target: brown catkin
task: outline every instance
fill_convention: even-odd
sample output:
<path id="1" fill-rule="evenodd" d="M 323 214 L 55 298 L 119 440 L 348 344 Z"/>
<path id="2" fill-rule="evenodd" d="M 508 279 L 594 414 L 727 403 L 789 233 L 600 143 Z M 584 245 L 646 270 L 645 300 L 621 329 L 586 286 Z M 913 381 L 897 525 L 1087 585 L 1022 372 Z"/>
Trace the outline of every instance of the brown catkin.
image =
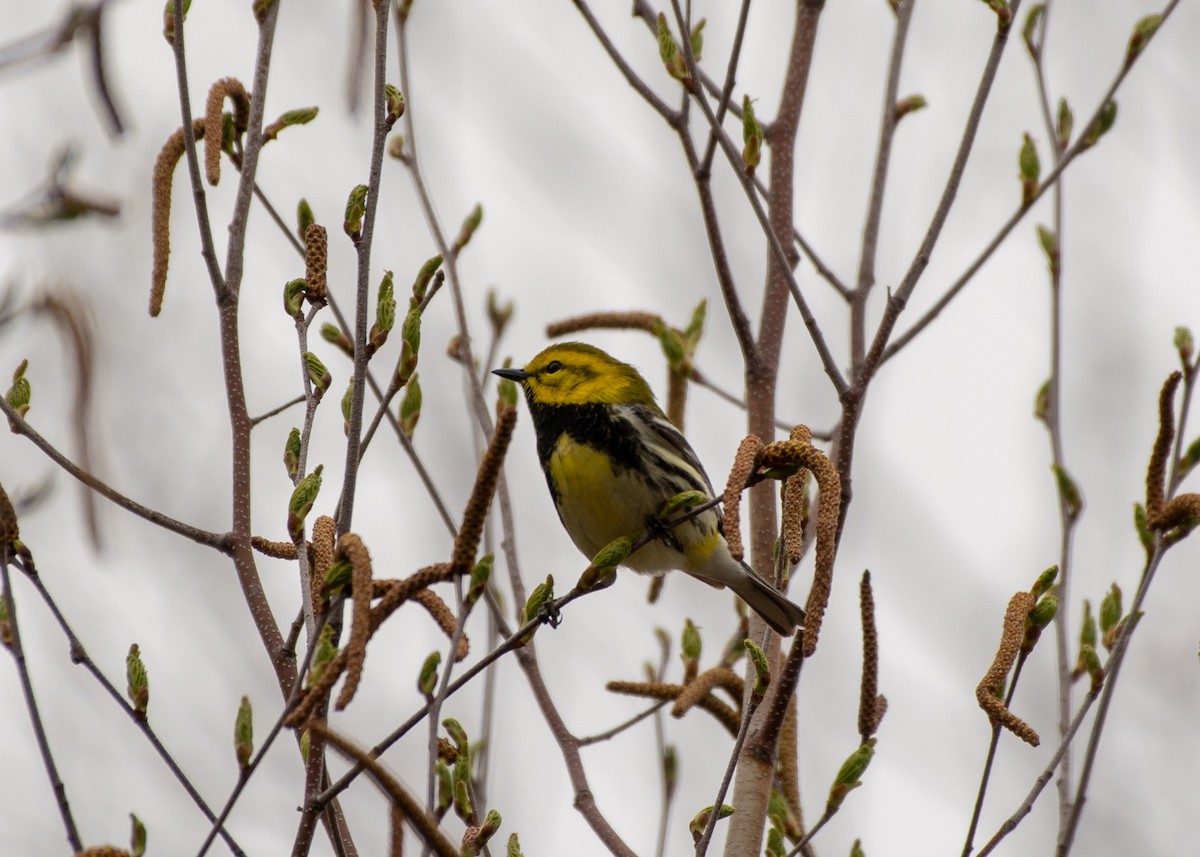
<path id="1" fill-rule="evenodd" d="M 863 656 L 858 719 L 858 728 L 861 739 L 864 743 L 873 735 L 878 725 L 876 718 L 876 706 L 878 695 L 878 640 L 875 619 L 875 606 L 869 571 L 864 571 L 860 584 L 860 606 L 863 642 Z"/>
<path id="2" fill-rule="evenodd" d="M 1035 730 L 1006 708 L 999 694 L 1020 650 L 1025 634 L 1026 618 L 1037 602 L 1031 593 L 1023 591 L 1015 594 L 1010 601 L 1004 619 L 1002 636 L 994 661 L 977 687 L 976 694 L 978 702 L 993 724 L 998 724 L 1034 747 L 1039 746 L 1040 740 Z"/>
<path id="3" fill-rule="evenodd" d="M 185 150 L 184 131 L 179 127 L 165 142 L 156 159 L 152 174 L 151 203 L 153 261 L 152 266 L 152 281 L 149 308 L 150 315 L 155 318 L 160 314 L 165 291 L 170 251 L 170 214 L 174 171 Z M 195 139 L 200 140 L 205 136 L 204 120 L 194 120 L 193 127 Z"/>
<path id="4" fill-rule="evenodd" d="M 1187 493 L 1176 497 L 1168 502 L 1158 523 L 1158 529 L 1165 531 L 1174 529 L 1178 527 L 1194 527 L 1200 520 L 1200 494 L 1194 493 Z"/>
<path id="5" fill-rule="evenodd" d="M 208 94 L 204 124 L 204 157 L 206 178 L 210 185 L 218 185 L 220 178 L 220 159 L 224 138 L 223 108 L 226 97 L 232 102 L 234 125 L 238 132 L 244 131 L 248 125 L 249 97 L 242 83 L 235 78 L 229 77 L 217 81 L 211 86 Z"/>
<path id="6" fill-rule="evenodd" d="M 642 330 L 654 334 L 664 323 L 661 317 L 653 313 L 641 311 L 629 311 L 627 312 L 599 312 L 574 317 L 550 324 L 546 329 L 546 335 L 551 338 L 592 329 L 625 329 Z"/>
<path id="7" fill-rule="evenodd" d="M 498 417 L 492 438 L 479 466 L 475 484 L 463 515 L 463 520 L 455 540 L 452 561 L 452 565 L 456 574 L 467 574 L 473 566 L 483 528 L 499 476 L 504 456 L 516 423 L 517 413 L 514 408 L 507 408 Z"/>
<path id="8" fill-rule="evenodd" d="M 312 527 L 312 553 L 313 561 L 310 574 L 312 601 L 314 606 L 322 603 L 327 577 L 334 561 L 336 538 L 336 522 L 330 516 L 322 515 L 317 518 Z"/>
<path id="9" fill-rule="evenodd" d="M 458 627 L 458 622 L 453 612 L 440 596 L 428 589 L 421 589 L 414 593 L 411 599 L 424 607 L 448 638 L 453 639 Z M 464 660 L 469 653 L 469 641 L 465 632 L 460 635 L 455 654 L 455 662 Z"/>
<path id="10" fill-rule="evenodd" d="M 802 468 L 784 481 L 781 522 L 781 529 L 787 560 L 793 567 L 800 562 L 804 551 L 804 533 L 808 514 L 807 491 L 809 470 Z M 808 427 L 801 424 L 793 427 L 790 434 L 791 440 L 804 444 L 811 445 L 812 435 Z"/>
<path id="11" fill-rule="evenodd" d="M 675 700 L 686 689 L 684 685 L 661 682 L 637 682 L 613 681 L 606 684 L 606 689 L 616 693 L 660 700 Z M 740 717 L 733 707 L 709 694 L 700 700 L 697 706 L 710 714 L 728 730 L 732 736 L 736 736 L 740 726 Z"/>
<path id="12" fill-rule="evenodd" d="M 740 443 L 729 475 L 723 497 L 724 534 L 731 553 L 735 559 L 740 561 L 744 555 L 740 526 L 740 503 L 741 495 L 754 471 L 759 456 L 763 448 L 763 441 L 757 435 L 748 435 Z"/>
<path id="13" fill-rule="evenodd" d="M 313 302 L 324 301 L 327 297 L 327 257 L 328 239 L 325 227 L 313 222 L 306 227 L 304 236 L 306 279 L 307 284 L 306 297 Z"/>
<path id="14" fill-rule="evenodd" d="M 346 647 L 346 679 L 336 704 L 336 710 L 342 710 L 352 701 L 360 681 L 364 664 L 367 644 L 372 632 L 371 624 L 372 572 L 369 553 L 359 537 L 352 533 L 345 533 L 338 540 L 337 555 L 348 560 L 352 567 L 352 585 L 351 594 L 353 605 L 351 632 Z"/>
<path id="15" fill-rule="evenodd" d="M 19 524 L 15 510 L 4 488 L 0 484 L 0 545 L 9 546 L 19 540 Z"/>
<path id="16" fill-rule="evenodd" d="M 1165 509 L 1165 484 L 1171 445 L 1174 435 L 1174 424 L 1173 403 L 1175 392 L 1182 378 L 1180 371 L 1175 371 L 1168 377 L 1161 390 L 1159 402 L 1159 430 L 1153 447 L 1146 478 L 1146 509 L 1148 526 L 1152 529 L 1159 529 L 1161 519 Z"/>
<path id="17" fill-rule="evenodd" d="M 819 491 L 816 531 L 816 558 L 814 579 L 806 607 L 806 615 L 804 631 L 804 655 L 809 658 L 815 651 L 822 621 L 831 591 L 837 548 L 837 531 L 840 512 L 841 489 L 839 476 L 835 467 L 821 451 L 809 445 L 802 447 L 804 451 L 802 465 L 811 471 L 816 479 Z"/>
<path id="18" fill-rule="evenodd" d="M 684 686 L 684 690 L 677 697 L 671 712 L 672 717 L 680 718 L 692 707 L 696 705 L 716 688 L 723 688 L 740 701 L 744 687 L 744 680 L 731 669 L 722 666 L 710 669 L 698 675 Z"/>
<path id="19" fill-rule="evenodd" d="M 268 557 L 286 560 L 295 560 L 299 557 L 296 545 L 291 542 L 280 542 L 269 540 L 260 536 L 251 536 L 251 544 L 254 549 Z"/>

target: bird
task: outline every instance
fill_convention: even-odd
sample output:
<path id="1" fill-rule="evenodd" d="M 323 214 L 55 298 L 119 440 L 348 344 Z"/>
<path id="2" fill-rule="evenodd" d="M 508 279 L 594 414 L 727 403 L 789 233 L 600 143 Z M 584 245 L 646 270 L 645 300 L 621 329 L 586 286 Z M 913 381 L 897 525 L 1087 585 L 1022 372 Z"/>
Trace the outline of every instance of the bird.
<path id="1" fill-rule="evenodd" d="M 639 573 L 658 574 L 677 569 L 717 588 L 728 587 L 778 633 L 788 636 L 803 624 L 805 612 L 743 562 L 734 558 L 724 537 L 720 513 L 712 507 L 674 527 L 663 526 L 658 517 L 668 500 L 686 491 L 700 491 L 708 500 L 715 496 L 709 478 L 688 441 L 660 409 L 649 385 L 634 367 L 593 346 L 577 341 L 550 345 L 522 368 L 496 368 L 492 374 L 517 383 L 523 390 L 535 429 L 538 457 L 562 525 L 578 549 L 589 559 L 617 539 L 652 534 L 652 539 L 628 555 L 621 564 Z"/>

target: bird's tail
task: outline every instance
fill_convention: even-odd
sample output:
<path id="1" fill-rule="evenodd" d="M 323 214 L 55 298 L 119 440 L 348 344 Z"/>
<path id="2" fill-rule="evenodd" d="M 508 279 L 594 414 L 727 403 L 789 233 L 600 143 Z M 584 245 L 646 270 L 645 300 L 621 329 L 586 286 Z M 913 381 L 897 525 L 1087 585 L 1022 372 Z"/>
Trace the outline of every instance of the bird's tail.
<path id="1" fill-rule="evenodd" d="M 735 593 L 769 625 L 778 633 L 785 636 L 791 636 L 798 626 L 802 626 L 805 618 L 805 611 L 759 576 L 747 564 L 741 563 L 745 574 L 726 582 Z"/>

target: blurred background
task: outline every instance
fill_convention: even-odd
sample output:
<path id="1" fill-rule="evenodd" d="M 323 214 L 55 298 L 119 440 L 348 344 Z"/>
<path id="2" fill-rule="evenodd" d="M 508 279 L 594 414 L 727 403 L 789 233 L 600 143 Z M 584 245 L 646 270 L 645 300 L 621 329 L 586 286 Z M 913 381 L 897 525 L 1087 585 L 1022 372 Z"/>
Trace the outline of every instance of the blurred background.
<path id="1" fill-rule="evenodd" d="M 881 646 L 880 689 L 890 700 L 866 782 L 814 842 L 819 853 L 844 855 L 859 836 L 868 855 L 960 852 L 990 732 L 973 690 L 993 657 L 1007 600 L 1058 559 L 1058 511 L 1046 429 L 1033 415 L 1034 395 L 1049 373 L 1050 282 L 1033 227 L 1052 218 L 1047 195 L 939 319 L 880 371 L 862 416 L 850 510 L 824 635 L 799 684 L 801 789 L 810 821 L 818 817 L 837 767 L 856 745 L 860 638 L 856 582 L 865 568 L 874 578 Z M 647 309 L 682 327 L 701 298 L 710 308 L 696 367 L 724 389 L 741 390 L 742 363 L 717 287 L 691 180 L 674 135 L 624 81 L 570 2 L 415 2 L 409 24 L 415 140 L 439 216 L 450 235 L 477 202 L 485 218 L 459 263 L 477 355 L 486 353 L 488 289 L 516 308 L 498 355 L 523 363 L 546 345 L 546 324 L 592 310 Z M 24 307 L 48 292 L 82 300 L 93 334 L 91 417 L 86 434 L 94 473 L 131 498 L 200 528 L 228 529 L 229 439 L 212 291 L 203 268 L 186 172 L 176 174 L 170 271 L 162 317 L 148 317 L 150 172 L 158 149 L 180 122 L 172 53 L 162 37 L 161 2 L 111 0 L 102 33 L 111 90 L 127 129 L 114 138 L 98 105 L 86 53 L 78 44 L 39 59 L 12 63 L 12 44 L 59 25 L 68 4 L 3 3 L 8 64 L 0 66 L 0 277 Z M 1131 521 L 1157 425 L 1157 391 L 1179 361 L 1171 342 L 1177 325 L 1200 326 L 1193 243 L 1200 230 L 1200 97 L 1194 77 L 1200 13 L 1182 3 L 1122 85 L 1114 129 L 1064 177 L 1063 417 L 1067 464 L 1087 503 L 1076 533 L 1069 636 L 1114 581 L 1132 598 L 1145 557 Z M 44 579 L 96 663 L 122 688 L 125 651 L 137 641 L 151 678 L 151 723 L 211 805 L 220 806 L 238 777 L 230 737 L 240 696 L 250 695 L 260 736 L 279 713 L 280 695 L 228 561 L 99 500 L 97 547 L 90 539 L 79 486 L 23 438 L 0 433 L 0 480 L 12 496 L 50 492 L 20 523 Z M 1200 754 L 1199 580 L 1195 539 L 1171 550 L 1156 579 L 1122 673 L 1076 844 L 1079 854 L 1164 853 L 1200 839 L 1192 782 Z M 148 825 L 151 854 L 194 854 L 209 826 L 127 719 L 69 657 L 64 637 L 25 580 L 13 584 L 34 686 L 80 831 L 89 844 L 127 842 L 130 811 Z M 370 121 L 347 103 L 355 5 L 294 1 L 280 11 L 266 114 L 319 104 L 315 122 L 285 131 L 263 151 L 258 182 L 290 223 L 301 196 L 330 229 L 330 291 L 351 307 L 355 252 L 338 228 L 348 190 L 368 177 Z M 883 0 L 844 0 L 823 12 L 796 156 L 796 224 L 843 281 L 855 280 L 894 18 Z M 930 104 L 900 122 L 883 216 L 875 310 L 909 265 L 939 198 L 997 24 L 984 3 L 917 0 L 900 89 Z M 627 574 L 536 637 L 548 687 L 576 735 L 604 731 L 644 706 L 603 690 L 609 679 L 641 679 L 645 661 L 657 661 L 656 626 L 677 638 L 686 616 L 702 628 L 707 666 L 735 627 L 731 597 L 677 575 L 650 606 L 646 580 Z M 1008 45 L 955 206 L 898 333 L 942 295 L 1020 203 L 1017 152 L 1028 131 L 1048 173 L 1051 153 L 1018 23 Z M 562 759 L 514 661 L 502 660 L 486 795 L 530 857 L 602 852 L 572 803 Z M 280 310 L 281 289 L 304 265 L 258 206 L 252 209 L 242 299 L 242 353 L 251 415 L 267 411 L 301 392 L 293 322 Z M 372 551 L 377 576 L 398 577 L 449 556 L 451 540 L 394 439 L 380 434 L 361 471 L 354 527 Z M 417 450 L 456 516 L 471 490 L 477 445 L 459 366 L 444 353 L 456 326 L 447 290 L 425 312 Z M 1080 129 L 1120 67 L 1133 23 L 1159 8 L 1145 1 L 1099 4 L 1068 1 L 1051 8 L 1044 60 L 1053 98 L 1068 98 Z M 64 854 L 64 834 L 9 658 L 0 658 L 0 854 Z M 401 611 L 372 643 L 358 699 L 334 724 L 368 746 L 420 707 L 415 678 L 426 654 L 447 644 L 421 611 Z M 661 787 L 651 720 L 582 753 L 599 807 L 639 855 L 655 849 Z M 75 459 L 76 368 L 70 346 L 44 311 L 23 313 L 0 329 L 0 368 L 29 359 L 33 426 Z M 1015 810 L 1057 746 L 1053 638 L 1047 634 L 1027 665 L 1013 706 L 1044 738 L 1037 750 L 1003 734 L 978 842 Z M 525 406 L 507 463 L 526 585 L 554 574 L 564 592 L 586 565 L 559 526 L 539 468 Z M 192 8 L 186 30 L 193 111 L 218 77 L 251 80 L 257 31 L 247 3 L 205 0 Z M 291 740 L 278 742 L 228 822 L 248 854 L 287 853 L 303 776 Z M 687 819 L 713 801 L 731 743 L 711 718 L 694 715 L 664 725 L 681 758 L 667 854 L 690 854 Z M 393 269 L 400 301 L 420 263 L 436 252 L 403 165 L 386 159 L 371 281 Z M 753 6 L 735 98 L 750 94 L 762 119 L 774 116 L 791 27 L 790 3 Z M 787 319 L 778 415 L 827 432 L 839 405 L 798 316 Z M 761 230 L 721 157 L 713 178 L 737 282 L 756 322 L 766 252 Z M 255 429 L 254 532 L 283 540 L 290 484 L 278 460 L 298 407 Z M 697 386 L 688 399 L 688 436 L 719 485 L 745 428 L 745 414 Z M 652 36 L 623 3 L 594 6 L 619 50 L 670 104 L 678 102 Z M 66 186 L 118 212 L 35 226 L 25 219 L 67 146 L 74 152 Z M 796 274 L 843 366 L 849 339 L 845 305 L 805 259 Z M 325 465 L 327 505 L 343 478 L 343 423 L 334 398 L 319 411 L 309 463 Z M 386 802 L 362 779 L 344 803 L 362 854 L 384 852 Z M 667 371 L 658 343 L 641 332 L 599 332 L 586 339 L 639 367 L 661 394 Z M 1000 853 L 1049 853 L 1058 815 L 1052 786 Z M 737 5 L 700 2 L 708 73 L 723 77 Z M 259 572 L 284 627 L 300 606 L 295 564 L 261 559 Z M 383 758 L 389 769 L 422 795 L 427 733 L 417 729 Z M 207 198 L 222 261 L 236 179 L 229 166 Z M 443 710 L 475 734 L 481 722 L 481 681 L 451 699 Z M 351 369 L 331 345 L 313 340 L 341 395 Z M 486 650 L 486 621 L 479 610 L 468 627 L 475 657 Z M 811 556 L 792 585 L 804 597 Z"/>

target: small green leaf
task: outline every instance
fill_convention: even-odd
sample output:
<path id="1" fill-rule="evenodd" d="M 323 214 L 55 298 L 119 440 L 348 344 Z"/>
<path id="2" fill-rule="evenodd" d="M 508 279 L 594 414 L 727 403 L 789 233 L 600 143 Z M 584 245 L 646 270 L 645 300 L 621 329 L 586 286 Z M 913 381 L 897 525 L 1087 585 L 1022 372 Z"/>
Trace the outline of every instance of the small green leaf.
<path id="1" fill-rule="evenodd" d="M 321 325 L 319 332 L 322 339 L 327 342 L 335 346 L 347 356 L 353 359 L 354 353 L 354 348 L 353 344 L 346 336 L 338 326 L 328 322 L 326 322 Z"/>
<path id="2" fill-rule="evenodd" d="M 591 564 L 595 569 L 602 571 L 615 568 L 625 561 L 632 550 L 634 540 L 630 537 L 626 536 L 617 538 L 604 547 L 593 557 Z"/>
<path id="3" fill-rule="evenodd" d="M 290 479 L 295 480 L 297 475 L 297 471 L 301 449 L 301 436 L 299 428 L 293 427 L 290 432 L 285 443 L 285 448 L 283 460 L 287 474 Z"/>
<path id="4" fill-rule="evenodd" d="M 699 63 L 702 57 L 704 40 L 703 35 L 703 30 L 706 24 L 706 19 L 702 18 L 692 29 L 689 42 L 694 62 Z"/>
<path id="5" fill-rule="evenodd" d="M 674 36 L 671 32 L 664 14 L 660 12 L 657 18 L 657 35 L 660 57 L 669 75 L 690 87 L 691 79 L 687 67 L 686 61 L 679 48 Z"/>
<path id="6" fill-rule="evenodd" d="M 517 834 L 515 832 L 510 835 L 507 844 L 506 857 L 524 857 L 524 856 L 521 850 Z"/>
<path id="7" fill-rule="evenodd" d="M 408 383 L 413 376 L 419 361 L 419 352 L 421 341 L 421 335 L 422 315 L 418 308 L 411 308 L 405 318 L 401 332 L 402 342 L 401 353 L 397 368 L 397 383 L 402 386 Z"/>
<path id="8" fill-rule="evenodd" d="M 482 556 L 472 569 L 469 587 L 465 597 L 466 604 L 470 605 L 476 603 L 484 594 L 493 569 L 494 559 L 494 554 L 489 553 Z"/>

